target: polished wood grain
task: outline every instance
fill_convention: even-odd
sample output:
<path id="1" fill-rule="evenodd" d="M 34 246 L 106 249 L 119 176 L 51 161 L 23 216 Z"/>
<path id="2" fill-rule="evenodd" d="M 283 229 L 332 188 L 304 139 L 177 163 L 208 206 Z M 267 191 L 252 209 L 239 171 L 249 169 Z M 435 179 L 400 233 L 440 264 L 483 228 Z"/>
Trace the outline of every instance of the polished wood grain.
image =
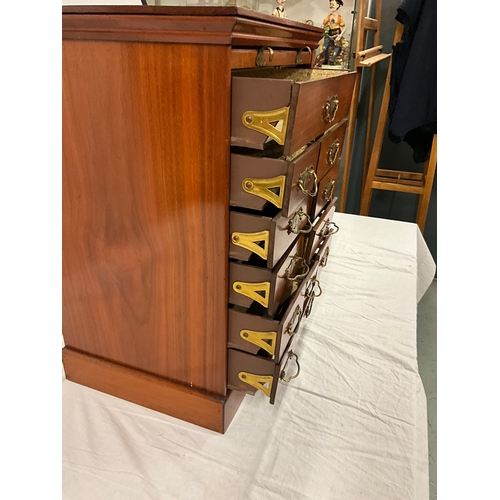
<path id="1" fill-rule="evenodd" d="M 340 159 L 335 164 L 319 183 L 318 194 L 315 201 L 315 205 L 313 211 L 312 220 L 315 220 L 326 206 L 333 201 L 334 197 L 337 193 L 337 184 L 340 165 Z"/>
<path id="2" fill-rule="evenodd" d="M 268 68 L 262 68 L 249 71 L 235 71 L 232 83 L 231 145 L 263 150 L 269 134 L 247 127 L 242 120 L 243 114 L 250 111 L 271 112 L 284 107 L 289 107 L 287 125 L 283 135 L 283 155 L 288 156 L 293 155 L 304 146 L 313 141 L 346 118 L 349 112 L 356 72 L 334 72 L 329 70 L 284 68 L 279 70 Z M 325 107 L 328 101 L 337 95 L 339 103 L 334 119 L 330 122 L 324 118 Z"/>
<path id="3" fill-rule="evenodd" d="M 100 42 L 92 41 L 63 41 L 63 335 L 67 346 L 223 396 L 226 391 L 227 282 L 228 266 L 227 238 L 229 219 L 230 47 L 216 46 Z"/>
<path id="4" fill-rule="evenodd" d="M 231 390 L 225 398 L 174 383 L 159 377 L 155 376 L 93 356 L 65 347 L 63 351 L 63 361 L 67 380 L 78 383 L 105 393 L 206 428 L 223 434 L 227 429 L 245 395 Z"/>
<path id="5" fill-rule="evenodd" d="M 341 122 L 348 115 L 356 76 L 355 71 L 334 77 L 295 83 L 293 90 L 287 134 L 287 143 L 285 147 L 285 154 L 291 154 L 309 141 L 318 137 L 330 128 Z M 324 109 L 328 99 L 336 95 L 338 96 L 339 104 L 335 118 L 330 124 L 324 120 Z"/>

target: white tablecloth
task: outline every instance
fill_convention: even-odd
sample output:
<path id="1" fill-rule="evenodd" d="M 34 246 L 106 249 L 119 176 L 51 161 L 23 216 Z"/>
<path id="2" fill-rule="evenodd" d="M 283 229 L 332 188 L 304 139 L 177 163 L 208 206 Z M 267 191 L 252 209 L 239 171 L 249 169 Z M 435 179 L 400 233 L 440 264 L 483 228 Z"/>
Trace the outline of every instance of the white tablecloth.
<path id="1" fill-rule="evenodd" d="M 434 277 L 435 265 L 417 226 L 413 224 L 337 213 L 334 218 L 341 230 L 333 236 L 329 261 L 321 277 L 322 296 L 316 300 L 311 317 L 303 321 L 301 332 L 293 345 L 301 364 L 301 375 L 287 384 L 281 382 L 275 406 L 261 393 L 246 397 L 224 436 L 70 382 L 63 379 L 63 499 L 68 500 L 196 499 L 219 500 L 256 499 L 400 500 L 429 498 L 426 398 L 417 365 L 416 318 L 417 303 Z"/>

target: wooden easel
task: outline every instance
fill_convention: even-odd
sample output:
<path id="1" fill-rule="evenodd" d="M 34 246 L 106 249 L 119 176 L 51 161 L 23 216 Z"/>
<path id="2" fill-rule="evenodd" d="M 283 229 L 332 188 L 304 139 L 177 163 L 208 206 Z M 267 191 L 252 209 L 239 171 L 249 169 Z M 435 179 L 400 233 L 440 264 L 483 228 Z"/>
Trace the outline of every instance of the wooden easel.
<path id="1" fill-rule="evenodd" d="M 365 171 L 370 155 L 370 132 L 372 127 L 376 72 L 376 64 L 381 61 L 391 57 L 391 54 L 382 53 L 383 47 L 380 43 L 380 24 L 379 20 L 381 16 L 382 6 L 382 0 L 376 0 L 375 11 L 376 18 L 371 18 L 367 16 L 368 6 L 367 0 L 360 0 L 357 22 L 358 24 L 356 40 L 355 59 L 355 66 L 357 74 L 352 99 L 350 118 L 346 138 L 344 161 L 344 170 L 339 208 L 339 212 L 344 212 L 347 194 L 354 133 L 359 100 L 361 80 L 364 68 L 372 67 L 371 74 L 369 100 L 368 106 L 367 129 L 365 138 L 364 165 Z M 373 46 L 366 48 L 369 31 L 374 32 Z"/>
<path id="2" fill-rule="evenodd" d="M 429 160 L 425 163 L 423 173 L 418 173 L 405 171 L 380 169 L 378 167 L 386 126 L 390 96 L 390 81 L 392 65 L 391 59 L 388 70 L 372 152 L 369 163 L 363 188 L 360 207 L 360 215 L 368 215 L 372 192 L 375 189 L 418 194 L 420 198 L 417 213 L 416 222 L 423 234 L 437 163 L 437 135 L 434 135 Z M 398 21 L 394 39 L 394 45 L 400 40 L 403 32 L 404 26 Z"/>

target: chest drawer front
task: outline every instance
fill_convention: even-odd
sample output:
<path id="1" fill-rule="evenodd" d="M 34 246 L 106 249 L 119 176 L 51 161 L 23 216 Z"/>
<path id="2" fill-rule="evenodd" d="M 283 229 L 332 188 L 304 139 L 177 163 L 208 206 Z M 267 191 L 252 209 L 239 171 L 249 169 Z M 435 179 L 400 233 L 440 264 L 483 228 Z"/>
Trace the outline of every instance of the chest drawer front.
<path id="1" fill-rule="evenodd" d="M 309 272 L 310 268 L 305 258 L 306 248 L 306 239 L 301 235 L 287 251 L 278 264 L 272 270 L 242 263 L 230 262 L 229 269 L 229 303 L 247 308 L 255 305 L 260 306 L 262 314 L 266 313 L 270 316 L 274 316 L 280 305 L 293 295 Z"/>
<path id="2" fill-rule="evenodd" d="M 308 198 L 312 198 L 317 187 L 316 167 L 321 144 L 315 143 L 296 158 L 290 161 L 272 158 L 261 158 L 253 156 L 236 154 L 231 154 L 231 189 L 230 202 L 231 206 L 261 211 L 270 205 L 279 208 L 284 216 L 289 216 L 298 205 L 305 203 Z"/>
<path id="3" fill-rule="evenodd" d="M 321 146 L 317 166 L 317 180 L 320 182 L 333 166 L 339 164 L 343 148 L 348 121 L 346 120 L 336 128 L 328 132 L 321 140 Z"/>
<path id="4" fill-rule="evenodd" d="M 321 135 L 346 117 L 350 107 L 355 77 L 355 73 L 337 72 L 331 70 L 311 69 L 288 69 L 278 70 L 270 68 L 248 72 L 242 72 L 232 77 L 232 104 L 231 145 L 263 150 L 266 142 L 273 140 L 284 147 L 284 155 L 289 156 Z"/>
<path id="5" fill-rule="evenodd" d="M 340 160 L 337 160 L 337 162 L 332 169 L 331 168 L 319 183 L 317 195 L 313 203 L 313 207 L 311 219 L 314 221 L 327 205 L 333 200 L 336 193 L 337 182 L 340 164 Z"/>
<path id="6" fill-rule="evenodd" d="M 299 205 L 289 218 L 280 213 L 273 218 L 237 212 L 230 212 L 230 258 L 246 262 L 250 260 L 253 256 L 257 256 L 270 269 L 274 268 L 287 250 L 293 243 L 299 235 L 309 233 L 312 229 L 312 223 L 309 215 L 312 205 L 312 199 L 307 199 L 305 204 Z"/>
<path id="7" fill-rule="evenodd" d="M 335 198 L 326 208 L 324 212 L 320 217 L 314 226 L 310 234 L 308 246 L 306 254 L 307 258 L 311 260 L 322 244 L 329 236 L 335 234 L 339 229 L 333 220 L 336 208 L 336 203 L 338 198 Z"/>

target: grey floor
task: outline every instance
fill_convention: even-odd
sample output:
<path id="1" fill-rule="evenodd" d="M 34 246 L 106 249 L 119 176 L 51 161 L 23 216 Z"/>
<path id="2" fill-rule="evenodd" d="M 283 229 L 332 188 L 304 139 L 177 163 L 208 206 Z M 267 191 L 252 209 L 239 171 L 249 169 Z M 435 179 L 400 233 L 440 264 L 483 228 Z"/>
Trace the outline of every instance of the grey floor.
<path id="1" fill-rule="evenodd" d="M 430 500 L 437 500 L 437 279 L 434 279 L 431 285 L 418 304 L 417 319 L 417 338 L 419 371 L 425 390 L 427 398 L 428 420 L 429 458 L 430 493 Z"/>

